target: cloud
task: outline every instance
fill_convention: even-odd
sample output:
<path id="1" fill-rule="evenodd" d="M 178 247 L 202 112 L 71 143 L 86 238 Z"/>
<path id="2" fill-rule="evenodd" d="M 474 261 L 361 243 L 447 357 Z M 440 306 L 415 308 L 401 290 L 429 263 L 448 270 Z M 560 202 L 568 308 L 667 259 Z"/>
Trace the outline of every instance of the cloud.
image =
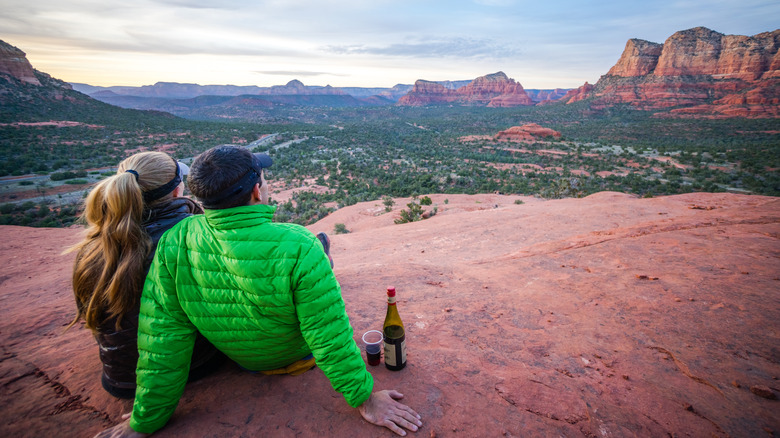
<path id="1" fill-rule="evenodd" d="M 324 52 L 346 55 L 360 55 L 364 54 L 386 56 L 393 56 L 423 58 L 444 58 L 448 57 L 467 58 L 497 58 L 514 57 L 519 54 L 519 48 L 495 42 L 494 40 L 488 39 L 453 38 L 451 39 L 422 39 L 415 41 L 391 44 L 386 46 L 344 45 L 332 45 L 321 47 Z"/>
<path id="2" fill-rule="evenodd" d="M 475 3 L 479 5 L 492 6 L 513 6 L 516 2 L 516 0 L 474 0 L 474 4 Z"/>
<path id="3" fill-rule="evenodd" d="M 246 2 L 235 0 L 230 1 L 226 0 L 221 0 L 218 2 L 211 0 L 153 0 L 154 3 L 171 6 L 192 9 L 210 9 L 233 10 L 237 10 L 246 5 Z"/>

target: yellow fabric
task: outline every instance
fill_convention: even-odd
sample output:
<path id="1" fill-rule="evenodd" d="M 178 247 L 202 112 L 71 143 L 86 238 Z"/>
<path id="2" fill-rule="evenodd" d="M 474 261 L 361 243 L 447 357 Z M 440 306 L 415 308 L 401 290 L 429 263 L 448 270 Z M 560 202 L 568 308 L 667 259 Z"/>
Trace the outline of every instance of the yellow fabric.
<path id="1" fill-rule="evenodd" d="M 312 356 L 311 358 L 299 360 L 285 367 L 280 368 L 272 370 L 257 371 L 260 373 L 266 375 L 273 375 L 288 374 L 294 376 L 302 374 L 314 367 L 316 365 L 315 360 Z"/>

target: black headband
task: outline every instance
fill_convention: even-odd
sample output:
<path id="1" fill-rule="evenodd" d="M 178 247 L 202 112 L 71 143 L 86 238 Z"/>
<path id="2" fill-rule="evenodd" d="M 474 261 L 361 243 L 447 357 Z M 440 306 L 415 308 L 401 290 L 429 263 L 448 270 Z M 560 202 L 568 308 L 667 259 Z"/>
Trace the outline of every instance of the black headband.
<path id="1" fill-rule="evenodd" d="M 149 191 L 143 192 L 143 198 L 145 203 L 148 204 L 161 198 L 170 193 L 181 183 L 182 179 L 181 173 L 181 169 L 178 162 L 174 158 L 173 160 L 176 167 L 176 172 L 174 178 L 167 183 L 161 186 Z"/>

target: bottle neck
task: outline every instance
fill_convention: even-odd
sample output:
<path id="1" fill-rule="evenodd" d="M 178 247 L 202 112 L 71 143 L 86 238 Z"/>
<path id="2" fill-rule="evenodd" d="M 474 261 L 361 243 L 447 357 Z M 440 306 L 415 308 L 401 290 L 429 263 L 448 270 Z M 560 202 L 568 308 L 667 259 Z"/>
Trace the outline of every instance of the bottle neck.
<path id="1" fill-rule="evenodd" d="M 388 304 L 389 306 L 393 306 L 396 305 L 396 297 L 392 296 L 389 296 L 388 299 Z"/>

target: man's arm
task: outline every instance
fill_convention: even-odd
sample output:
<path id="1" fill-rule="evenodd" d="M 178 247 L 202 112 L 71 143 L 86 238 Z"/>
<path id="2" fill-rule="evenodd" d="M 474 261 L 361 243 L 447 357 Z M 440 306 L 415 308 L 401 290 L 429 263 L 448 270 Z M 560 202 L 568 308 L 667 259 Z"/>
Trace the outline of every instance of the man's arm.
<path id="1" fill-rule="evenodd" d="M 373 386 L 373 379 L 366 369 L 359 349 L 353 339 L 353 331 L 346 312 L 339 285 L 330 267 L 329 261 L 313 235 L 309 246 L 303 248 L 292 274 L 293 280 L 292 285 L 297 315 L 303 337 L 309 346 L 319 366 L 330 381 L 334 389 L 342 394 L 350 406 L 357 407 L 367 400 L 371 394 Z"/>
<path id="2" fill-rule="evenodd" d="M 357 408 L 365 420 L 373 424 L 389 428 L 399 435 L 406 436 L 405 429 L 416 431 L 422 425 L 419 414 L 399 401 L 404 396 L 396 391 L 381 391 L 373 392 L 373 379 L 366 369 L 359 349 L 353 339 L 353 331 L 347 316 L 339 285 L 333 273 L 328 260 L 318 245 L 315 245 L 302 255 L 296 268 L 295 300 L 302 333 L 317 361 L 317 365 L 321 368 L 330 381 L 334 389 L 342 393 L 349 404 Z"/>
<path id="3" fill-rule="evenodd" d="M 123 422 L 97 434 L 94 438 L 139 438 L 147 436 L 165 425 L 175 409 L 186 383 L 195 336 L 195 330 L 182 310 L 177 298 L 175 283 L 165 261 L 165 235 L 160 243 L 147 277 L 141 299 L 138 339 L 139 359 L 136 370 L 137 378 L 137 386 L 133 412 L 122 416 Z"/>
<path id="4" fill-rule="evenodd" d="M 163 427 L 175 410 L 187 381 L 195 338 L 195 328 L 181 309 L 172 284 L 164 285 L 172 280 L 165 269 L 161 269 L 161 277 L 156 280 L 152 277 L 155 268 L 149 271 L 149 275 L 141 301 L 141 313 L 138 319 L 138 364 L 136 368 L 136 379 L 135 402 L 133 406 L 133 415 L 130 420 L 130 426 L 138 432 L 151 433 Z"/>
<path id="5" fill-rule="evenodd" d="M 170 271 L 174 266 L 166 262 L 166 255 L 176 256 L 177 248 L 166 248 L 164 236 L 159 245 L 156 256 L 148 274 L 141 300 L 138 337 L 139 358 L 136 371 L 137 377 L 137 386 L 134 406 L 129 425 L 137 432 L 152 433 L 165 425 L 177 406 L 187 380 L 196 331 L 181 307 L 178 298 L 176 285 Z"/>

